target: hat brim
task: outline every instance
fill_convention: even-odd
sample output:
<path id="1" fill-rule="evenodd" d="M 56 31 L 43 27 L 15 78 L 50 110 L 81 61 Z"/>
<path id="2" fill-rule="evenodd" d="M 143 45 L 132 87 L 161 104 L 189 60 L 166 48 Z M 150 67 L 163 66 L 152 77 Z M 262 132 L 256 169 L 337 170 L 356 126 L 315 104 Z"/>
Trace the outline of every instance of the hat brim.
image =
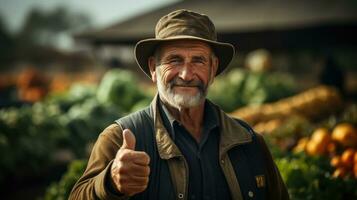
<path id="1" fill-rule="evenodd" d="M 232 44 L 226 43 L 218 42 L 197 37 L 191 36 L 176 36 L 171 38 L 160 39 L 152 38 L 139 41 L 136 45 L 134 50 L 136 61 L 140 67 L 149 78 L 151 78 L 150 70 L 148 64 L 148 58 L 153 55 L 156 47 L 160 44 L 164 42 L 177 40 L 190 39 L 206 42 L 210 44 L 219 60 L 219 65 L 216 74 L 216 76 L 222 73 L 227 67 L 231 61 L 235 53 L 235 49 Z"/>

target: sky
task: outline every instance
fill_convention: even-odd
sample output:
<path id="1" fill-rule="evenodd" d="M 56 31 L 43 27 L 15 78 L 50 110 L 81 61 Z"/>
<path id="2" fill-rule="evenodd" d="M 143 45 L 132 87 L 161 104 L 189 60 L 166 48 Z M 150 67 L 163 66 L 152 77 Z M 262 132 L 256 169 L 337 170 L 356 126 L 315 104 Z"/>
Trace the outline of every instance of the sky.
<path id="1" fill-rule="evenodd" d="M 27 13 L 34 7 L 46 9 L 52 9 L 63 5 L 73 11 L 83 12 L 88 14 L 91 18 L 94 25 L 100 27 L 109 25 L 143 12 L 179 1 L 180 0 L 0 0 L 0 14 L 11 33 L 17 31 L 21 26 Z"/>
<path id="2" fill-rule="evenodd" d="M 28 12 L 33 8 L 39 8 L 45 10 L 49 10 L 54 9 L 60 6 L 63 6 L 69 9 L 69 11 L 73 13 L 78 12 L 86 14 L 89 16 L 91 20 L 92 28 L 100 28 L 108 26 L 144 12 L 180 1 L 181 0 L 0 0 L 0 15 L 2 18 L 3 22 L 6 26 L 8 31 L 15 33 L 20 29 Z M 75 44 L 72 35 L 69 33 L 65 32 L 57 35 L 54 45 L 59 49 L 66 51 L 70 51 L 75 50 Z"/>

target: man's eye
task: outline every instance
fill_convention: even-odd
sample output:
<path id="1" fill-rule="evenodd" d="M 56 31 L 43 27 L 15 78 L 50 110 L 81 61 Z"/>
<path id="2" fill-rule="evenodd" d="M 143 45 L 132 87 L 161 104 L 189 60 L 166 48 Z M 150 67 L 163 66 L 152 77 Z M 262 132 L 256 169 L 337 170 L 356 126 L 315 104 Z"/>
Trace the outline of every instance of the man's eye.
<path id="1" fill-rule="evenodd" d="M 172 59 L 174 60 L 170 60 L 169 63 L 172 64 L 179 64 L 180 62 L 180 60 L 178 59 Z"/>
<path id="2" fill-rule="evenodd" d="M 206 63 L 202 60 L 194 60 L 193 63 L 202 65 Z"/>

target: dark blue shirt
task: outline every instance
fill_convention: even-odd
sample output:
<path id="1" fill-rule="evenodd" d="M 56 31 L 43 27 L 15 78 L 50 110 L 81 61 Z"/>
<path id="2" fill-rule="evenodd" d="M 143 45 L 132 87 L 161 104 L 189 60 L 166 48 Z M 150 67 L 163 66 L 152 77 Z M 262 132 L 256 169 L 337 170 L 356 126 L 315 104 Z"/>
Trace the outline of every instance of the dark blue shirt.
<path id="1" fill-rule="evenodd" d="M 171 137 L 186 159 L 189 169 L 189 178 L 188 199 L 231 199 L 229 188 L 222 170 L 219 163 L 219 150 L 220 130 L 218 113 L 210 102 L 205 101 L 204 114 L 202 128 L 202 136 L 200 142 L 197 142 L 193 136 L 187 131 L 185 127 L 170 114 L 165 105 L 160 102 L 159 110 L 162 117 L 164 125 Z"/>

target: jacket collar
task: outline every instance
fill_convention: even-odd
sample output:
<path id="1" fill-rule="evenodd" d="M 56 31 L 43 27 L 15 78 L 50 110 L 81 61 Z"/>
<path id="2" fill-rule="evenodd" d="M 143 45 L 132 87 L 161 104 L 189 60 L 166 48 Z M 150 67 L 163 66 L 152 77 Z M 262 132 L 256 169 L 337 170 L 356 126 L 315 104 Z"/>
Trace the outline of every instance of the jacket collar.
<path id="1" fill-rule="evenodd" d="M 227 115 L 226 113 L 217 107 L 219 111 L 220 119 L 220 126 L 222 127 L 221 132 L 221 137 L 219 149 L 220 153 L 220 157 L 221 159 L 225 153 L 229 150 L 235 146 L 247 143 L 252 142 L 252 134 L 245 128 L 236 120 Z"/>
<path id="2" fill-rule="evenodd" d="M 220 109 L 216 106 L 214 106 L 218 111 L 220 119 L 221 135 L 220 148 L 220 158 L 230 149 L 235 146 L 247 143 L 252 141 L 252 137 L 248 130 L 241 126 L 237 121 L 230 117 Z M 155 135 L 156 141 L 159 154 L 162 159 L 170 159 L 174 157 L 179 157 L 183 156 L 180 150 L 175 144 L 164 126 L 159 110 L 158 105 L 159 98 L 157 93 L 152 101 L 151 106 L 154 121 Z"/>
<path id="3" fill-rule="evenodd" d="M 156 138 L 157 147 L 159 154 L 162 159 L 170 159 L 170 158 L 182 156 L 182 154 L 179 149 L 175 144 L 170 136 L 170 135 L 164 126 L 162 119 L 162 118 L 158 109 L 159 97 L 157 93 L 154 98 L 151 104 L 152 111 L 153 115 L 154 123 L 155 138 Z"/>

